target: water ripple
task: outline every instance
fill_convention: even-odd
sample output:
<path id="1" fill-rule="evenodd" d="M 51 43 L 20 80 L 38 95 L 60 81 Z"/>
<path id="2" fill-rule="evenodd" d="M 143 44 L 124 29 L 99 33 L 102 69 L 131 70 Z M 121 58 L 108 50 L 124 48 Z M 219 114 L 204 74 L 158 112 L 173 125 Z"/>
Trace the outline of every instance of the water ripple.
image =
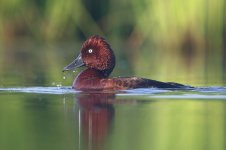
<path id="1" fill-rule="evenodd" d="M 0 93 L 6 92 L 15 93 L 30 93 L 47 94 L 66 94 L 73 93 L 77 93 L 80 91 L 76 91 L 74 90 L 70 87 L 17 87 L 13 88 L 0 88 Z"/>
<path id="2" fill-rule="evenodd" d="M 211 86 L 213 87 L 202 87 L 186 89 L 168 89 L 148 88 L 144 88 L 128 90 L 116 91 L 103 91 L 105 92 L 115 94 L 118 96 L 147 96 L 152 98 L 156 98 L 163 99 L 161 98 L 178 99 L 188 99 L 186 98 L 193 99 L 225 99 L 226 101 L 226 87 L 215 87 Z M 77 91 L 69 87 L 12 87 L 8 88 L 0 88 L 0 93 L 23 93 L 54 94 L 71 94 L 88 93 L 86 92 Z M 99 91 L 93 91 L 91 92 L 87 92 L 90 93 L 103 93 Z"/>

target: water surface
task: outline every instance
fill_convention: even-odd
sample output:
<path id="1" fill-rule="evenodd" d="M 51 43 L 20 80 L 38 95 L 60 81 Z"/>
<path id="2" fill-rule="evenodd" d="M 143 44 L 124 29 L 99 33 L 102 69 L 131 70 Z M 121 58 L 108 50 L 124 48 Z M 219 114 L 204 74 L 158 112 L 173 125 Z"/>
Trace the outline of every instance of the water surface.
<path id="1" fill-rule="evenodd" d="M 226 104 L 226 87 L 202 87 L 193 89 L 181 90 L 141 89 L 120 91 L 88 92 L 75 91 L 69 87 L 18 87 L 14 88 L 0 88 L 0 116 L 1 120 L 0 127 L 1 132 L 0 139 L 1 149 L 8 150 L 14 149 L 21 150 L 43 150 L 47 149 L 62 150 L 112 150 L 144 150 L 151 149 L 164 150 L 168 149 L 177 150 L 185 149 L 200 150 L 212 149 L 213 150 L 221 150 L 226 149 L 225 141 L 226 125 L 226 114 L 225 110 Z"/>

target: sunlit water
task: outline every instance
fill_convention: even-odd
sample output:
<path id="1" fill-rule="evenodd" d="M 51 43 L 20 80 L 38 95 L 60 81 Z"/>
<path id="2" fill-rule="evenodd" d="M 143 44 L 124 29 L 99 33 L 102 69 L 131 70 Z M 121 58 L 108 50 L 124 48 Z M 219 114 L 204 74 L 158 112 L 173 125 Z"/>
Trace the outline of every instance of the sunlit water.
<path id="1" fill-rule="evenodd" d="M 89 92 L 76 91 L 68 87 L 62 87 L 28 87 L 0 88 L 0 134 L 0 149 L 7 150 L 15 149 L 20 150 L 49 150 L 51 149 L 58 150 L 147 150 L 151 149 L 158 150 L 204 150 L 208 149 L 215 150 L 221 150 L 226 149 L 225 141 L 226 137 L 226 87 L 202 87 L 182 90 L 147 88 L 149 89 L 139 89 L 119 91 Z"/>

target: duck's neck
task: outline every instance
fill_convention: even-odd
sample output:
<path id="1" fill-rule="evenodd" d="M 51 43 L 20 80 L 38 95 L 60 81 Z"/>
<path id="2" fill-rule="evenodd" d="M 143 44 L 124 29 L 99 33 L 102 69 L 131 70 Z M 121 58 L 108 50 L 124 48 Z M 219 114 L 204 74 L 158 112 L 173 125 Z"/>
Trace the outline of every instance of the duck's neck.
<path id="1" fill-rule="evenodd" d="M 112 69 L 108 69 L 106 70 L 98 71 L 102 73 L 100 74 L 104 75 L 102 76 L 106 78 L 109 77 L 112 71 Z"/>
<path id="2" fill-rule="evenodd" d="M 79 78 L 79 80 L 83 79 L 98 78 L 107 78 L 110 74 L 112 71 L 110 70 L 104 70 L 102 71 L 94 69 L 89 68 L 87 69 L 86 69 L 78 74 L 77 79 L 78 80 Z"/>

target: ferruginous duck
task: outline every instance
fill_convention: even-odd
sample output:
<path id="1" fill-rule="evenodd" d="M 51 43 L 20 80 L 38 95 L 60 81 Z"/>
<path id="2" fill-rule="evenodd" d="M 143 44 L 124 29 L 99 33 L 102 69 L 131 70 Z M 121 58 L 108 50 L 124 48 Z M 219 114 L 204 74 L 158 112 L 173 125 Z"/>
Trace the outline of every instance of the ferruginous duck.
<path id="1" fill-rule="evenodd" d="M 79 67 L 84 66 L 88 68 L 78 74 L 73 83 L 72 87 L 77 90 L 122 90 L 140 88 L 186 88 L 190 87 L 181 84 L 170 82 L 162 82 L 154 80 L 144 78 L 136 77 L 121 77 L 109 78 L 109 76 L 113 70 L 115 65 L 115 56 L 113 51 L 107 41 L 103 37 L 96 35 L 92 36 L 83 43 L 80 54 L 78 56 L 75 60 L 63 69 L 63 71 L 71 70 Z"/>

